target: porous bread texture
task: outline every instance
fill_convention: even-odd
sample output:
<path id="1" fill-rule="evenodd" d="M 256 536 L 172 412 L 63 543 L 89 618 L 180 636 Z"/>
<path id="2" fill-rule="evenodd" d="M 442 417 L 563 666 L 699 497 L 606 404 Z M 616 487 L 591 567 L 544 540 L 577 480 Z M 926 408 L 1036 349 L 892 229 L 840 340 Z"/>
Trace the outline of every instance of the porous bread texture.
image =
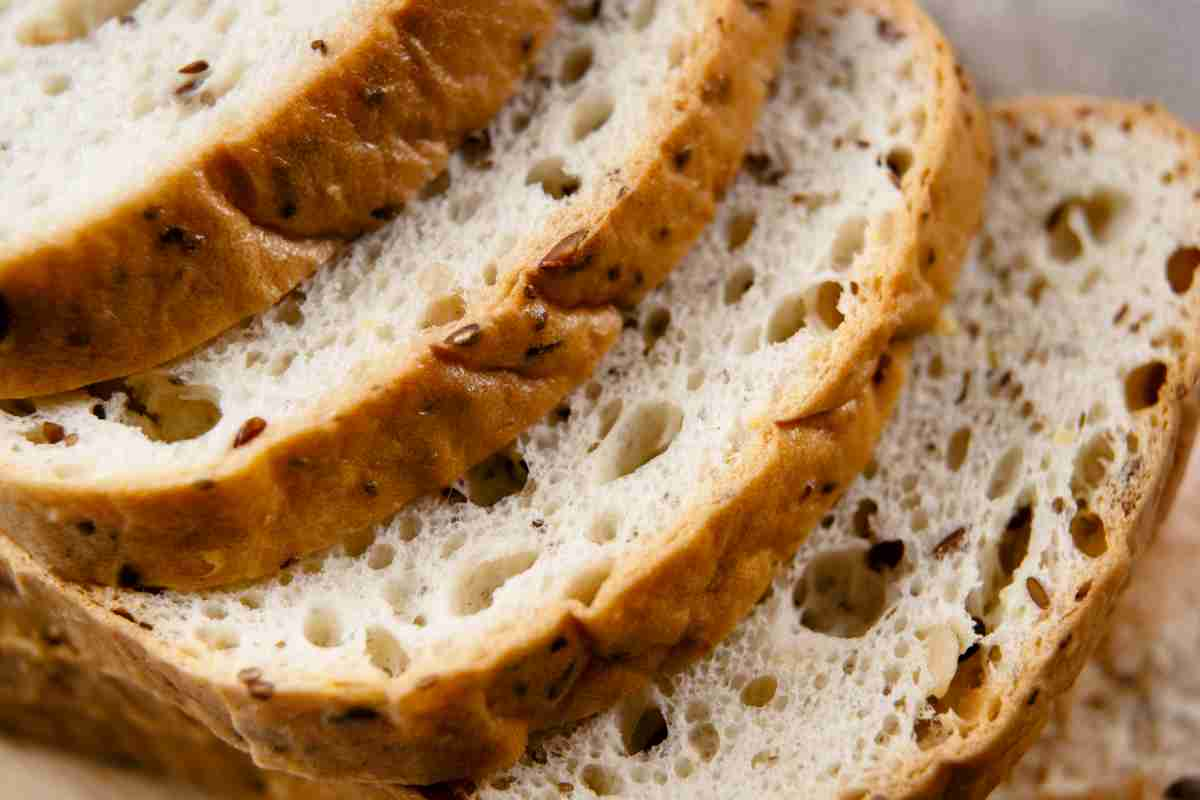
<path id="1" fill-rule="evenodd" d="M 876 464 L 849 492 L 727 644 L 690 669 L 661 677 L 652 689 L 617 710 L 538 742 L 522 765 L 480 787 L 479 797 L 726 797 L 733 786 L 744 797 L 985 797 L 1035 738 L 1058 696 L 1070 686 L 1102 632 L 1133 562 L 1147 544 L 1180 440 L 1183 399 L 1200 372 L 1197 192 L 1200 188 L 1200 145 L 1193 134 L 1158 109 L 1067 99 L 1027 101 L 998 109 L 993 136 L 998 157 L 985 225 L 940 333 L 916 343 L 911 383 L 876 453 Z"/>
<path id="2" fill-rule="evenodd" d="M 591 373 L 621 329 L 615 305 L 628 306 L 662 280 L 712 218 L 717 200 L 737 171 L 792 17 L 790 2 L 746 3 L 741 0 L 629 0 L 579 8 L 566 16 L 537 73 L 497 119 L 455 155 L 444 177 L 389 228 L 365 237 L 276 307 L 163 370 L 80 392 L 9 405 L 0 419 L 0 525 L 39 559 L 70 579 L 108 584 L 199 588 L 275 574 L 288 560 L 332 545 L 394 513 L 412 498 L 444 487 L 538 420 Z"/>
<path id="3" fill-rule="evenodd" d="M 1200 529 L 1196 525 L 1200 499 L 1196 492 L 1199 460 L 1192 459 L 1191 478 L 1149 552 L 1136 568 L 1131 588 L 1123 597 L 1096 656 L 1087 664 L 1071 692 L 1060 699 L 1043 736 L 993 796 L 999 800 L 1111 798 L 1117 800 L 1190 798 L 1200 785 L 1200 687 L 1195 666 L 1200 653 L 1200 624 L 1195 611 L 1200 602 L 1200 589 L 1194 572 L 1200 560 Z M 1189 420 L 1194 426 L 1197 409 L 1193 403 Z M 1182 474 L 1186 458 L 1176 460 Z"/>
<path id="4" fill-rule="evenodd" d="M 863 394 L 838 409 L 796 421 L 777 413 L 802 389 L 810 358 L 841 338 L 876 326 L 891 331 L 913 323 L 915 298 L 936 298 L 918 263 L 936 286 L 952 284 L 960 252 L 980 214 L 988 159 L 987 128 L 963 82 L 937 79 L 954 73 L 951 54 L 930 22 L 909 3 L 809 5 L 743 176 L 730 191 L 720 217 L 684 267 L 651 296 L 590 383 L 502 455 L 437 498 L 424 500 L 350 549 L 299 562 L 274 581 L 203 594 L 91 591 L 57 582 L 10 548 L 5 553 L 31 603 L 57 608 L 76 627 L 106 671 L 134 676 L 254 754 L 259 764 L 314 776 L 427 782 L 453 775 L 485 773 L 519 758 L 529 730 L 595 713 L 641 685 L 662 662 L 683 662 L 711 649 L 744 615 L 794 548 L 865 464 L 900 385 L 906 350 L 869 363 Z M 937 250 L 933 263 L 917 254 Z"/>
<path id="5" fill-rule="evenodd" d="M 414 800 L 417 796 L 405 788 L 309 781 L 284 774 L 260 771 L 245 753 L 217 739 L 204 726 L 136 686 L 91 670 L 86 652 L 80 652 L 61 627 L 35 609 L 27 607 L 5 587 L 0 587 L 0 735 L 51 748 L 126 770 L 133 770 L 177 784 L 197 787 L 222 800 Z"/>
<path id="6" fill-rule="evenodd" d="M 0 174 L 5 175 L 0 210 L 0 397 L 11 398 L 73 390 L 85 384 L 145 370 L 186 352 L 276 302 L 336 252 L 344 240 L 378 227 L 443 169 L 449 152 L 466 135 L 485 125 L 510 94 L 552 29 L 558 5 L 551 0 L 341 0 L 337 2 L 114 0 L 38 0 L 0 3 Z"/>

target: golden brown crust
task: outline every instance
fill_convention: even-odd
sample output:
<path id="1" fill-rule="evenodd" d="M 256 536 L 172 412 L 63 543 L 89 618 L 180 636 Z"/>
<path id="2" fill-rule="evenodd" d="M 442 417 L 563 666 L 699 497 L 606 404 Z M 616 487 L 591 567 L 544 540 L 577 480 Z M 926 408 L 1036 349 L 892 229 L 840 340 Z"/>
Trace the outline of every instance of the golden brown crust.
<path id="1" fill-rule="evenodd" d="M 25 397 L 59 392 L 148 369 L 179 355 L 274 303 L 337 252 L 342 241 L 378 226 L 444 167 L 451 150 L 468 134 L 484 126 L 511 94 L 553 28 L 558 0 L 378 0 L 311 55 L 328 63 L 308 82 L 288 88 L 275 106 L 246 128 L 215 134 L 212 143 L 144 190 L 51 241 L 15 254 L 0 266 L 0 398 Z"/>
<path id="2" fill-rule="evenodd" d="M 999 700 L 1000 716 L 974 731 L 969 738 L 952 740 L 946 747 L 934 749 L 901 780 L 888 784 L 887 795 L 900 798 L 986 798 L 1036 740 L 1048 719 L 1056 699 L 1067 692 L 1106 631 L 1115 606 L 1129 580 L 1132 567 L 1152 539 L 1160 518 L 1160 506 L 1169 491 L 1176 459 L 1191 447 L 1186 440 L 1185 403 L 1200 378 L 1200 341 L 1192 335 L 1160 394 L 1163 401 L 1138 417 L 1142 467 L 1109 483 L 1095 510 L 1102 516 L 1109 541 L 1107 553 L 1096 562 L 1090 578 L 1091 592 L 1045 636 L 1042 648 L 1024 655 L 1025 668 L 1019 680 L 993 688 L 993 697 Z M 1016 121 L 1035 118 L 1068 130 L 1091 118 L 1112 123 L 1151 127 L 1157 134 L 1185 148 L 1193 162 L 1200 161 L 1200 137 L 1158 107 L 1084 98 L 1035 98 L 1001 104 L 992 113 Z M 1190 301 L 1192 318 L 1200 318 L 1200 294 L 1193 292 Z"/>
<path id="3" fill-rule="evenodd" d="M 468 347 L 449 346 L 443 340 L 453 329 L 433 331 L 405 357 L 346 387 L 337 406 L 316 411 L 290 429 L 277 425 L 206 472 L 117 485 L 38 485 L 10 472 L 0 479 L 0 527 L 38 559 L 71 580 L 111 585 L 135 575 L 139 584 L 188 590 L 213 587 L 273 574 L 286 559 L 328 547 L 369 524 L 383 520 L 419 495 L 442 488 L 550 412 L 558 401 L 588 376 L 620 331 L 614 303 L 626 303 L 663 280 L 714 216 L 717 199 L 736 172 L 782 50 L 791 15 L 785 5 L 708 0 L 697 53 L 662 116 L 662 123 L 590 207 L 560 216 L 514 253 L 494 297 L 455 326 L 479 324 L 482 336 Z M 587 261 L 624 267 L 620 279 L 578 289 L 597 270 L 563 266 L 564 281 L 546 283 L 547 258 L 560 242 L 579 230 L 588 230 Z M 687 149 L 691 155 L 681 168 L 673 155 Z"/>

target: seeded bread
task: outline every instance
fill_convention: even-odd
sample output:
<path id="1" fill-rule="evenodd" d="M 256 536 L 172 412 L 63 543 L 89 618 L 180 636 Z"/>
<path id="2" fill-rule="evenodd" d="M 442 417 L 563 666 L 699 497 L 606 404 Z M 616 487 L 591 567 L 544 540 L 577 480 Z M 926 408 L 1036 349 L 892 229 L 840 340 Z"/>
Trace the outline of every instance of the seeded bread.
<path id="1" fill-rule="evenodd" d="M 290 559 L 333 545 L 390 516 L 415 497 L 444 487 L 545 415 L 590 373 L 621 330 L 616 306 L 629 306 L 664 278 L 702 231 L 739 166 L 791 20 L 790 0 L 748 3 L 743 0 L 617 0 L 583 4 L 565 17 L 538 71 L 503 112 L 452 159 L 446 173 L 388 229 L 364 238 L 270 312 L 161 370 L 79 392 L 10 405 L 0 417 L 0 525 L 40 560 L 71 579 L 112 585 L 199 588 L 275 574 Z"/>
<path id="2" fill-rule="evenodd" d="M 245 753 L 220 741 L 199 723 L 133 686 L 89 669 L 86 654 L 79 652 L 64 631 L 37 611 L 21 604 L 14 594 L 0 590 L 0 735 L 82 756 L 110 766 L 197 787 L 222 800 L 253 798 L 282 800 L 413 800 L 416 796 L 399 787 L 320 783 L 259 770 Z M 29 753 L 12 754 L 29 761 Z"/>
<path id="3" fill-rule="evenodd" d="M 350 0 L 316 3 L 217 0 L 200 4 L 152 0 L 0 2 L 0 175 L 0 398 L 56 393 L 152 368 L 191 349 L 283 297 L 350 238 L 377 227 L 445 168 L 449 151 L 487 122 L 511 94 L 553 27 L 557 3 L 552 0 L 450 0 Z"/>
<path id="4" fill-rule="evenodd" d="M 1000 800 L 1011 798 L 1146 800 L 1188 800 L 1200 793 L 1200 687 L 1195 666 L 1200 655 L 1200 632 L 1195 611 L 1200 600 L 1195 570 L 1200 560 L 1200 505 L 1198 461 L 1193 457 L 1190 478 L 1158 539 L 1136 570 L 1132 586 L 1119 605 L 1106 638 L 1072 690 L 1056 706 L 1045 734 L 994 796 Z M 1194 425 L 1196 409 L 1193 404 L 1190 422 Z"/>
<path id="5" fill-rule="evenodd" d="M 1013 103 L 997 110 L 993 134 L 998 159 L 984 228 L 939 334 L 916 343 L 911 383 L 867 473 L 779 577 L 746 623 L 706 661 L 659 680 L 653 689 L 617 711 L 538 742 L 523 765 L 480 789 L 482 798 L 613 795 L 716 798 L 732 786 L 749 797 L 872 797 L 984 798 L 1031 744 L 1100 637 L 1131 566 L 1147 544 L 1181 441 L 1183 400 L 1200 375 L 1200 282 L 1196 281 L 1200 141 L 1158 108 L 1049 98 Z"/>
<path id="6" fill-rule="evenodd" d="M 867 355 L 878 330 L 886 338 L 929 317 L 953 279 L 981 210 L 988 159 L 987 126 L 939 33 L 911 3 L 807 3 L 742 178 L 731 188 L 716 222 L 685 264 L 645 302 L 591 382 L 505 451 L 435 498 L 423 500 L 350 548 L 299 561 L 271 581 L 210 593 L 88 591 L 52 580 L 11 547 L 4 554 L 32 604 L 58 608 L 106 671 L 133 677 L 202 720 L 265 766 L 311 776 L 422 782 L 487 772 L 519 758 L 530 730 L 592 714 L 639 685 L 664 661 L 682 661 L 708 651 L 748 611 L 774 572 L 866 463 L 903 375 L 904 349 L 868 362 L 861 396 L 832 410 L 796 419 L 794 399 L 810 393 L 809 367 L 860 336 Z"/>

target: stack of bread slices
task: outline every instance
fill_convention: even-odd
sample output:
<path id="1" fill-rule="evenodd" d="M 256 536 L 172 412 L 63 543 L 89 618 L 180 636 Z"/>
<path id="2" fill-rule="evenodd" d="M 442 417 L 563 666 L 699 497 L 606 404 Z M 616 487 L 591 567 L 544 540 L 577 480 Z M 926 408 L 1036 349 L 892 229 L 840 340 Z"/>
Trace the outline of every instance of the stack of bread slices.
<path id="1" fill-rule="evenodd" d="M 1065 714 L 1065 696 L 1105 635 L 1124 587 L 1170 505 L 1194 431 L 1189 397 L 1200 373 L 1200 139 L 1161 108 L 1100 98 L 1029 98 L 983 107 L 952 46 L 913 0 L 276 0 L 0 2 L 0 177 L 0 447 L 0 732 L 119 762 L 229 798 L 984 797 L 1006 779 L 1052 717 L 1057 731 L 1004 792 L 1078 796 L 1136 786 L 1182 799 L 1200 796 L 1200 776 L 1173 775 L 1196 757 L 1198 689 L 1182 664 L 1200 652 L 1195 635 L 1139 662 L 1130 642 L 1187 615 L 1189 541 L 1164 546 L 1158 568 L 1087 681 L 1156 675 L 1153 746 L 1140 740 L 1137 703 Z M 1077 766 L 1104 746 L 1112 776 Z"/>

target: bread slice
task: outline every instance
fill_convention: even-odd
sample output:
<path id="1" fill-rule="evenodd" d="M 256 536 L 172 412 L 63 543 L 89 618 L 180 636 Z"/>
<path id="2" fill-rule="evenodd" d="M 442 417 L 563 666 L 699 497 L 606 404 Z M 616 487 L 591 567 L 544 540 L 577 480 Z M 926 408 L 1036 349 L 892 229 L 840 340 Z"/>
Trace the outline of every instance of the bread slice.
<path id="1" fill-rule="evenodd" d="M 453 158 L 446 175 L 388 229 L 366 237 L 275 309 L 162 370 L 80 392 L 11 405 L 0 419 L 0 524 L 13 538 L 66 577 L 96 583 L 197 588 L 274 574 L 290 559 L 329 546 L 394 513 L 417 495 L 441 489 L 545 415 L 590 372 L 620 331 L 616 305 L 627 306 L 661 281 L 712 218 L 717 199 L 735 175 L 791 21 L 791 2 L 629 0 L 581 6 L 566 16 L 539 70 L 502 114 Z"/>
<path id="2" fill-rule="evenodd" d="M 313 781 L 257 769 L 247 754 L 217 739 L 205 727 L 137 687 L 90 670 L 86 653 L 79 652 L 60 627 L 6 593 L 0 595 L 0 736 L 85 757 L 96 762 L 204 790 L 210 797 L 233 800 L 417 800 L 418 795 L 403 788 Z M 4 753 L 5 758 L 16 761 L 26 771 L 33 755 L 28 752 Z M 42 775 L 37 797 L 50 796 L 46 780 Z M 17 796 L 9 783 L 9 796 Z"/>
<path id="3" fill-rule="evenodd" d="M 57 581 L 10 546 L 3 553 L 32 604 L 59 609 L 104 670 L 139 680 L 251 753 L 261 765 L 313 776 L 422 783 L 493 770 L 520 757 L 529 730 L 591 714 L 645 681 L 661 662 L 706 652 L 747 612 L 785 558 L 865 465 L 903 374 L 901 351 L 890 366 L 872 348 L 933 314 L 980 217 L 988 162 L 987 126 L 936 28 L 909 2 L 836 3 L 808 3 L 742 177 L 729 192 L 719 218 L 683 267 L 649 298 L 591 382 L 499 456 L 439 496 L 421 501 L 351 549 L 297 562 L 275 580 L 209 593 L 89 591 Z M 811 395 L 810 367 L 837 363 L 843 349 L 868 358 L 859 397 L 832 410 L 796 420 L 795 405 Z"/>
<path id="4" fill-rule="evenodd" d="M 1084 669 L 1071 692 L 1060 700 L 1042 737 L 993 796 L 999 800 L 1043 798 L 1186 799 L 1200 791 L 1200 687 L 1195 666 L 1200 654 L 1200 624 L 1195 613 L 1200 597 L 1194 569 L 1200 561 L 1200 495 L 1196 495 L 1197 462 L 1194 458 L 1190 480 L 1156 542 L 1136 569 L 1132 585 L 1113 616 L 1111 626 L 1096 655 Z M 1176 466 L 1185 467 L 1188 460 L 1181 456 Z"/>
<path id="5" fill-rule="evenodd" d="M 176 357 L 277 301 L 338 250 L 344 241 L 378 226 L 444 169 L 450 150 L 486 124 L 512 92 L 553 28 L 557 4 L 551 0 L 439 0 L 340 0 L 315 3 L 216 0 L 199 4 L 148 0 L 50 0 L 0 4 L 0 173 L 6 178 L 0 198 L 0 398 L 15 398 L 59 392 L 145 370 Z"/>
<path id="6" fill-rule="evenodd" d="M 1046 99 L 1011 103 L 996 111 L 993 138 L 998 156 L 984 228 L 940 333 L 916 344 L 910 387 L 876 453 L 876 464 L 842 501 L 735 635 L 702 663 L 667 677 L 619 710 L 538 743 L 519 768 L 480 788 L 479 798 L 548 797 L 561 786 L 567 796 L 725 797 L 732 786 L 745 797 L 985 797 L 1030 745 L 1096 645 L 1133 564 L 1148 542 L 1182 436 L 1182 401 L 1200 374 L 1200 283 L 1195 272 L 1200 236 L 1200 139 L 1158 108 L 1076 99 Z"/>

